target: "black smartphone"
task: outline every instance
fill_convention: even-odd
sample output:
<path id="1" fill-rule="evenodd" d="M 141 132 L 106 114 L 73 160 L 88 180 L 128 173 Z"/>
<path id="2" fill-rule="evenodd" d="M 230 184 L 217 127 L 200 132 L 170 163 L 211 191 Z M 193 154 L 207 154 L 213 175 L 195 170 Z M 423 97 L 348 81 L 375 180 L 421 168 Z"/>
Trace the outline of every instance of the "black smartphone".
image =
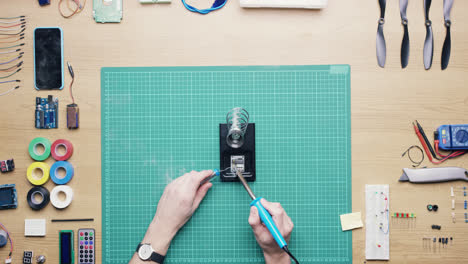
<path id="1" fill-rule="evenodd" d="M 63 54 L 63 34 L 61 29 L 57 27 L 39 27 L 34 30 L 34 63 L 35 87 L 37 90 L 50 89 L 62 89 L 64 85 Z"/>

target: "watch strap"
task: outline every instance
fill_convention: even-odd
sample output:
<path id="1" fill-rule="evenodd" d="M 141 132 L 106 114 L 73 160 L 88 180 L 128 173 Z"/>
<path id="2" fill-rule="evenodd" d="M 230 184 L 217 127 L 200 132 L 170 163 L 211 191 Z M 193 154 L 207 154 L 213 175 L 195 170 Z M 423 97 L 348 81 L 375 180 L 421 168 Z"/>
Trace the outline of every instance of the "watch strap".
<path id="1" fill-rule="evenodd" d="M 154 252 L 153 252 L 150 258 L 150 260 L 160 264 L 163 264 L 165 257 L 165 256 L 158 254 L 160 253 Z"/>
<path id="2" fill-rule="evenodd" d="M 165 258 L 166 257 L 158 253 L 153 251 L 151 255 L 149 260 L 153 261 L 154 262 L 161 264 L 163 264 Z M 136 250 L 137 254 L 139 250 L 142 245 L 145 245 L 142 243 L 140 243 L 137 248 Z"/>

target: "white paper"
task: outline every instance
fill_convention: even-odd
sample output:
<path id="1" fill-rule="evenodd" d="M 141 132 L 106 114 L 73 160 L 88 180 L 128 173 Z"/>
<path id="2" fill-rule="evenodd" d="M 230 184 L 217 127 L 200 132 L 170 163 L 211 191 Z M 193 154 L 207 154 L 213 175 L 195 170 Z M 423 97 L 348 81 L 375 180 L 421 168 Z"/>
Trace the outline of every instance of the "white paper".
<path id="1" fill-rule="evenodd" d="M 352 213 L 340 215 L 341 224 L 342 228 L 342 231 L 350 230 L 363 227 L 363 224 L 361 218 L 361 212 L 354 212 L 356 213 Z"/>
<path id="2" fill-rule="evenodd" d="M 366 197 L 366 260 L 389 260 L 389 234 L 390 225 L 389 227 L 390 219 L 389 210 L 390 206 L 389 201 L 389 185 L 366 185 L 365 193 Z"/>

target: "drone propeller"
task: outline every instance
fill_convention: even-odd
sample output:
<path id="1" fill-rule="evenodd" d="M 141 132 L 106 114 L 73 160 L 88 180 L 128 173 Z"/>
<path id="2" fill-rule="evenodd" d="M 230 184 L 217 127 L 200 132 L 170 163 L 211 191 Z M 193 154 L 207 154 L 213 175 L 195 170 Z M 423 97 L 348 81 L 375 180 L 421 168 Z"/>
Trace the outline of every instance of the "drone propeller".
<path id="1" fill-rule="evenodd" d="M 385 66 L 386 58 L 386 44 L 383 31 L 383 27 L 385 22 L 385 18 L 386 0 L 379 0 L 380 10 L 380 17 L 378 23 L 377 35 L 376 40 L 376 48 L 377 58 L 379 66 L 383 68 Z"/>
<path id="2" fill-rule="evenodd" d="M 446 31 L 446 37 L 443 45 L 441 61 L 441 66 L 442 70 L 446 69 L 449 63 L 451 52 L 451 33 L 450 29 L 451 25 L 450 15 L 453 4 L 453 0 L 444 0 L 444 16 Z"/>
<path id="3" fill-rule="evenodd" d="M 424 0 L 425 17 L 426 35 L 425 41 L 424 44 L 424 50 L 423 54 L 424 60 L 424 65 L 426 70 L 430 69 L 432 64 L 434 44 L 432 26 L 432 22 L 429 18 L 429 12 L 432 0 Z"/>
<path id="4" fill-rule="evenodd" d="M 406 68 L 408 64 L 409 59 L 410 47 L 409 35 L 408 26 L 407 12 L 408 0 L 400 0 L 400 10 L 401 22 L 402 24 L 404 29 L 404 33 L 401 48 L 401 66 L 402 68 Z"/>

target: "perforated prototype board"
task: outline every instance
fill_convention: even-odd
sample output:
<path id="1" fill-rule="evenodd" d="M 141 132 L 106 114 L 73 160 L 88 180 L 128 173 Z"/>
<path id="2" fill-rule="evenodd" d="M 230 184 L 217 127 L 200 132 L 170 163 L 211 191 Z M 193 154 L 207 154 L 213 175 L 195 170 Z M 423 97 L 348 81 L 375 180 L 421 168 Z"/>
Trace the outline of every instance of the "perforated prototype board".
<path id="1" fill-rule="evenodd" d="M 290 249 L 302 263 L 352 263 L 352 247 L 351 232 L 341 232 L 340 215 L 351 212 L 350 92 L 350 70 L 348 65 L 332 66 L 288 66 L 121 68 L 103 68 L 101 73 L 102 169 L 103 263 L 127 263 L 144 234 L 155 212 L 158 200 L 168 182 L 186 172 L 193 170 L 212 169 L 219 167 L 219 124 L 225 121 L 225 116 L 231 108 L 239 106 L 247 109 L 256 128 L 256 162 L 257 180 L 250 185 L 255 193 L 272 201 L 280 201 L 296 225 L 290 243 Z M 239 182 L 221 182 L 215 180 L 214 185 L 195 214 L 173 241 L 165 263 L 259 263 L 264 260 L 248 223 L 250 198 Z"/>

